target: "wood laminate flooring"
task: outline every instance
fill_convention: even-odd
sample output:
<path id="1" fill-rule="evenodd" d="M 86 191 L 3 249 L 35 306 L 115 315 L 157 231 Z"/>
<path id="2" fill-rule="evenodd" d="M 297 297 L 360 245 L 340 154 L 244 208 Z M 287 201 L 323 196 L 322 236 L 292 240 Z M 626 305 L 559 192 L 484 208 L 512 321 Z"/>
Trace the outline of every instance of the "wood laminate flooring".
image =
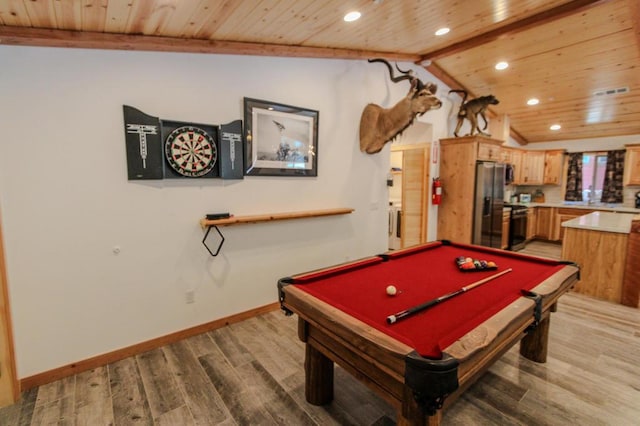
<path id="1" fill-rule="evenodd" d="M 276 425 L 393 425 L 396 413 L 390 406 L 340 368 L 336 368 L 335 400 L 324 408 L 306 404 L 304 394 L 304 347 L 297 337 L 297 319 L 275 311 L 260 316 L 23 392 L 19 403 L 0 409 L 0 425 Z M 491 369 L 444 413 L 443 425 L 640 425 L 640 310 L 571 293 L 561 297 L 558 311 L 552 315 L 548 363 L 537 364 L 519 356 L 517 345 L 494 364 Z M 559 247 L 546 247 L 534 242 L 522 252 L 551 257 L 559 257 Z"/>

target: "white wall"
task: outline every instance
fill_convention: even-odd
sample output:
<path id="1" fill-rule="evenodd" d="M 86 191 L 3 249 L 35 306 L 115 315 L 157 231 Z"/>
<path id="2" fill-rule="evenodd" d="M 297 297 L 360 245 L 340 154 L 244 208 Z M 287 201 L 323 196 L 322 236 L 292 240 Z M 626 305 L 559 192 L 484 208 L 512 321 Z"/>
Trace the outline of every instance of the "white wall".
<path id="1" fill-rule="evenodd" d="M 21 378 L 276 301 L 276 280 L 282 276 L 386 251 L 388 147 L 375 156 L 359 153 L 358 126 L 362 108 L 371 101 L 388 107 L 405 95 L 409 85 L 389 83 L 385 67 L 354 61 L 65 49 L 0 46 L 0 203 L 18 369 Z M 122 108 L 123 103 L 164 119 L 219 124 L 242 118 L 242 100 L 245 96 L 320 110 L 318 178 L 246 177 L 243 181 L 201 180 L 127 181 Z M 198 221 L 207 213 L 227 211 L 237 215 L 333 208 L 354 207 L 355 213 L 344 216 L 222 227 L 226 242 L 219 257 L 212 258 L 201 244 L 203 233 Z M 446 109 L 425 114 L 420 120 L 433 122 L 435 138 L 446 136 Z M 195 304 L 185 303 L 186 291 L 195 290 Z"/>

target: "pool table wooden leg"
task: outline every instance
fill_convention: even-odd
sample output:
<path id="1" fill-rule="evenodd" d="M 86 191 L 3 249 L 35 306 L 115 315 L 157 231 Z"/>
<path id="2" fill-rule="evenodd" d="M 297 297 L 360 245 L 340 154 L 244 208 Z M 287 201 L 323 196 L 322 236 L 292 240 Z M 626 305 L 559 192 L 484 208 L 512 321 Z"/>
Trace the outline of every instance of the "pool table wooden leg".
<path id="1" fill-rule="evenodd" d="M 305 370 L 305 395 L 308 402 L 314 405 L 322 405 L 330 403 L 333 399 L 334 385 L 334 363 L 328 358 L 310 344 L 306 343 Z"/>
<path id="2" fill-rule="evenodd" d="M 548 338 L 550 323 L 550 314 L 548 311 L 536 328 L 536 329 L 530 332 L 521 340 L 520 347 L 520 354 L 526 358 L 539 363 L 545 363 L 547 360 L 548 342 Z"/>
<path id="3" fill-rule="evenodd" d="M 442 410 L 439 408 L 433 416 L 427 416 L 416 401 L 413 395 L 413 391 L 405 385 L 403 392 L 403 397 L 402 408 L 397 413 L 397 426 L 438 426 L 441 424 Z"/>

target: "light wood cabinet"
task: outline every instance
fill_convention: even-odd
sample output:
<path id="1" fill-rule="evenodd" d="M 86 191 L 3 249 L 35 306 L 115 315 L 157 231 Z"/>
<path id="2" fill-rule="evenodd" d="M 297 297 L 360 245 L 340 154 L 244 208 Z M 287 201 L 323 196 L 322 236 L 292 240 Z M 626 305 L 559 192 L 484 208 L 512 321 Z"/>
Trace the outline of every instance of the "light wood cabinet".
<path id="1" fill-rule="evenodd" d="M 553 227 L 555 208 L 547 207 L 537 207 L 536 233 L 536 237 L 547 240 L 552 240 Z"/>
<path id="2" fill-rule="evenodd" d="M 440 144 L 441 148 L 440 163 L 440 179 L 443 187 L 442 202 L 438 209 L 438 239 L 446 239 L 462 243 L 472 243 L 476 163 L 479 159 L 479 144 L 486 144 L 491 145 L 498 151 L 503 141 L 477 136 L 441 139 Z"/>
<path id="3" fill-rule="evenodd" d="M 556 185 L 560 185 L 563 180 L 562 171 L 563 173 L 564 158 L 565 150 L 551 150 L 549 151 L 545 151 L 544 170 L 543 184 Z"/>
<path id="4" fill-rule="evenodd" d="M 509 163 L 512 164 L 514 171 L 514 180 L 513 184 L 518 185 L 522 183 L 523 169 L 523 163 L 522 159 L 523 155 L 523 151 L 516 149 L 511 149 Z"/>
<path id="5" fill-rule="evenodd" d="M 581 269 L 579 285 L 575 286 L 574 291 L 589 296 L 617 303 L 621 303 L 623 288 L 623 281 L 628 241 L 628 233 L 604 232 L 594 230 L 570 228 L 566 228 L 565 239 L 562 245 L 562 259 L 578 263 Z"/>
<path id="6" fill-rule="evenodd" d="M 509 244 L 509 232 L 510 220 L 511 212 L 506 210 L 503 214 L 502 228 L 501 247 L 503 249 L 507 249 Z"/>
<path id="7" fill-rule="evenodd" d="M 526 240 L 528 241 L 536 237 L 537 227 L 537 207 L 530 207 L 527 211 L 527 219 Z"/>
<path id="8" fill-rule="evenodd" d="M 565 208 L 557 208 L 556 211 L 556 217 L 554 225 L 554 230 L 552 235 L 557 236 L 556 240 L 563 240 L 564 236 L 565 228 L 561 226 L 563 222 L 591 213 L 598 210 L 587 209 Z"/>
<path id="9" fill-rule="evenodd" d="M 522 174 L 520 177 L 520 185 L 539 185 L 543 184 L 544 171 L 545 153 L 544 151 L 524 151 L 522 154 Z"/>
<path id="10" fill-rule="evenodd" d="M 502 156 L 502 150 L 501 146 L 494 143 L 484 142 L 478 142 L 478 160 L 487 161 L 492 161 L 499 162 L 503 161 Z"/>
<path id="11" fill-rule="evenodd" d="M 640 263 L 640 214 L 632 220 L 630 232 L 628 236 L 627 251 L 627 256 L 622 287 L 621 303 L 625 305 L 637 308 L 640 307 L 640 268 L 637 267 Z"/>
<path id="12" fill-rule="evenodd" d="M 636 144 L 632 145 L 626 145 L 624 180 L 624 185 L 630 186 L 633 185 L 640 185 L 640 144 Z"/>

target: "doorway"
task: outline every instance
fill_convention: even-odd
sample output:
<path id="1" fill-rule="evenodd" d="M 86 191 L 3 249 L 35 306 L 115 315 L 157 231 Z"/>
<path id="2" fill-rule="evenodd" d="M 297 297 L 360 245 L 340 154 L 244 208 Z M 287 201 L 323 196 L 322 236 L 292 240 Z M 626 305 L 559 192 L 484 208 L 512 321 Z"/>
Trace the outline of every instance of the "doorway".
<path id="1" fill-rule="evenodd" d="M 401 249 L 426 242 L 427 238 L 428 213 L 427 202 L 429 191 L 429 174 L 430 144 L 421 144 L 417 145 L 400 145 L 391 147 L 390 160 L 390 168 L 388 180 L 389 190 L 389 249 Z"/>

